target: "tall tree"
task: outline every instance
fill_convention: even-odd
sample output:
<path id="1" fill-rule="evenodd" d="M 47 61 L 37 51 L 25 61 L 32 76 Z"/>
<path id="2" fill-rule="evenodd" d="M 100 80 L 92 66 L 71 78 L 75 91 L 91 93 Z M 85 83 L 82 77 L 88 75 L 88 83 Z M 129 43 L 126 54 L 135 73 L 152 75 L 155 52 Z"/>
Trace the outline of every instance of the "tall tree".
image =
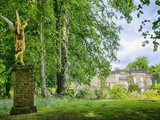
<path id="1" fill-rule="evenodd" d="M 43 96 L 46 96 L 46 88 L 55 86 L 57 83 L 57 92 L 60 94 L 67 94 L 67 78 L 71 81 L 76 81 L 82 83 L 89 83 L 90 78 L 91 78 L 98 72 L 100 72 L 100 75 L 105 75 L 109 74 L 109 62 L 116 59 L 116 51 L 118 50 L 119 40 L 118 34 L 122 28 L 116 24 L 117 16 L 115 12 L 115 9 L 121 13 L 123 17 L 129 22 L 131 19 L 130 12 L 134 9 L 134 5 L 132 4 L 132 0 L 127 1 L 123 0 L 119 2 L 116 0 L 109 0 L 107 1 L 99 0 L 40 0 L 23 1 L 17 0 L 18 1 L 8 0 L 9 1 L 2 0 L 0 8 L 3 14 L 10 18 L 14 21 L 15 10 L 18 9 L 20 15 L 23 15 L 22 19 L 26 19 L 30 18 L 29 24 L 26 30 L 26 52 L 24 53 L 24 57 L 25 63 L 33 63 L 35 66 L 35 76 L 38 87 L 43 86 L 42 89 Z M 11 70 L 10 72 L 11 65 L 14 65 L 14 55 L 10 55 L 14 49 L 13 42 L 13 36 L 10 34 L 3 33 L 8 30 L 4 28 L 4 24 L 0 21 L 1 26 L 0 27 L 0 35 L 3 40 L 2 42 L 0 38 L 3 47 L 0 48 L 1 52 L 0 55 L 3 59 L 3 62 L 6 67 L 6 76 L 10 76 Z M 11 85 L 11 78 L 7 78 L 7 83 L 9 83 L 6 88 L 10 91 Z M 13 61 L 10 61 L 11 58 Z"/>
<path id="2" fill-rule="evenodd" d="M 66 77 L 67 70 L 65 66 L 69 63 L 68 70 L 69 75 L 69 79 L 72 80 L 85 83 L 89 83 L 89 79 L 97 73 L 97 71 L 100 71 L 100 75 L 105 75 L 109 74 L 109 61 L 116 59 L 115 53 L 118 49 L 118 45 L 119 45 L 118 41 L 119 39 L 118 34 L 122 28 L 119 26 L 117 26 L 113 19 L 116 18 L 116 14 L 110 9 L 113 5 L 115 9 L 122 13 L 129 23 L 131 19 L 130 13 L 134 8 L 133 1 L 124 2 L 124 0 L 120 5 L 118 1 L 112 0 L 105 2 L 102 0 L 95 0 L 91 1 L 87 0 L 69 0 L 71 1 L 54 0 L 54 11 L 56 18 L 57 43 L 57 55 L 58 53 L 60 63 L 58 65 L 57 79 L 58 83 L 58 87 L 57 91 L 59 94 L 63 94 L 66 82 Z M 65 26 L 62 21 L 65 21 L 64 17 L 67 10 L 67 16 L 70 22 L 68 30 L 69 29 L 70 33 L 68 37 L 68 46 L 64 41 L 63 43 L 64 38 L 63 37 L 64 35 L 62 31 Z M 63 51 L 68 47 L 69 53 L 67 58 L 67 52 Z"/>
<path id="3" fill-rule="evenodd" d="M 57 53 L 59 62 L 57 64 L 58 69 L 57 70 L 57 93 L 60 94 L 67 94 L 67 90 L 68 68 L 68 35 L 69 27 L 68 29 L 69 24 L 69 20 L 67 6 L 68 3 L 65 1 L 57 0 L 55 0 L 53 1 L 54 5 L 54 11 L 56 20 L 57 42 Z"/>
<path id="4" fill-rule="evenodd" d="M 46 78 L 45 74 L 46 76 L 45 71 L 45 51 L 44 36 L 44 6 L 45 0 L 38 0 L 38 4 L 39 16 L 38 15 L 39 19 L 39 25 L 40 29 L 39 27 L 40 31 L 39 29 L 40 33 L 40 41 L 41 49 L 42 49 L 40 54 L 41 58 L 40 57 L 41 61 L 40 59 L 41 63 L 41 72 L 40 76 L 41 74 L 40 80 L 41 78 L 41 86 L 42 92 L 42 96 L 46 97 L 47 95 L 47 90 L 45 76 Z"/>
<path id="5" fill-rule="evenodd" d="M 57 92 L 60 93 L 66 94 L 69 92 L 67 91 L 68 87 L 67 83 L 68 77 L 68 37 L 69 27 L 68 29 L 69 24 L 69 20 L 67 12 L 67 10 L 65 10 L 64 14 L 64 18 L 63 33 L 63 41 L 61 47 L 62 51 L 61 49 L 61 58 L 62 56 L 61 61 L 62 66 L 61 75 L 61 79 L 57 81 L 59 81 L 63 82 L 57 85 L 61 85 L 56 87 L 59 87 L 57 88 Z"/>
<path id="6" fill-rule="evenodd" d="M 134 8 L 133 1 L 126 1 L 128 2 L 112 0 L 107 1 L 99 0 L 94 0 L 90 1 L 84 0 L 80 0 L 82 1 L 74 1 L 70 2 L 71 6 L 70 10 L 71 12 L 70 21 L 69 52 L 70 50 L 69 59 L 70 57 L 69 62 L 70 64 L 69 69 L 70 79 L 85 83 L 89 83 L 89 79 L 93 76 L 99 71 L 101 76 L 102 75 L 108 75 L 109 73 L 110 61 L 115 60 L 116 58 L 116 51 L 118 50 L 119 42 L 119 38 L 118 34 L 122 28 L 122 27 L 117 25 L 115 24 L 117 23 L 112 20 L 117 18 L 117 16 L 114 12 L 116 8 L 116 10 L 123 14 L 124 12 L 124 18 L 126 18 L 128 22 L 131 20 L 131 16 L 129 15 Z M 113 5 L 114 7 L 115 9 L 113 9 Z"/>

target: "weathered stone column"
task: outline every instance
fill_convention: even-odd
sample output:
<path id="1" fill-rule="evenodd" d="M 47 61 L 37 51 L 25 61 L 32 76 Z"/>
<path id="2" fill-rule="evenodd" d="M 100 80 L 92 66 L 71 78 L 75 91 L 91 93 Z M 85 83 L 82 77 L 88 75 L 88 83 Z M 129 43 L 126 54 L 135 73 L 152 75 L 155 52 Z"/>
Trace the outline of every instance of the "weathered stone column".
<path id="1" fill-rule="evenodd" d="M 17 65 L 13 67 L 14 81 L 14 89 L 13 102 L 13 106 L 10 112 L 11 115 L 24 114 L 30 113 L 37 112 L 36 106 L 34 106 L 34 93 L 35 89 L 34 74 L 34 66 L 32 65 Z"/>

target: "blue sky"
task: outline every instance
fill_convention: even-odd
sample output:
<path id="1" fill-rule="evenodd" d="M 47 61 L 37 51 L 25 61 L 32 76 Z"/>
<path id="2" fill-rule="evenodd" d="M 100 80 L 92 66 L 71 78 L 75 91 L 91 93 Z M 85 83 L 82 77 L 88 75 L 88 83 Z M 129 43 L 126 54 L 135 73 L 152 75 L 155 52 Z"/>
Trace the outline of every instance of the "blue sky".
<path id="1" fill-rule="evenodd" d="M 144 14 L 139 18 L 137 18 L 137 12 L 133 12 L 132 14 L 133 18 L 132 22 L 129 24 L 128 24 L 124 21 L 119 21 L 119 23 L 124 29 L 121 31 L 120 36 L 120 45 L 119 50 L 117 53 L 118 60 L 114 62 L 112 62 L 112 69 L 115 69 L 113 68 L 118 67 L 122 69 L 129 63 L 135 61 L 137 57 L 139 57 L 144 56 L 148 58 L 150 66 L 151 65 L 155 65 L 160 63 L 160 49 L 157 50 L 157 52 L 153 52 L 153 46 L 152 42 L 144 47 L 142 47 L 142 42 L 145 40 L 138 31 L 140 24 L 141 26 L 141 21 L 145 19 L 149 19 L 152 21 L 156 19 L 157 17 L 156 10 L 157 12 L 158 6 L 154 5 L 154 0 L 151 0 L 151 3 L 149 7 L 145 7 L 143 8 Z M 151 31 L 151 24 L 146 25 L 146 29 Z M 139 0 L 135 0 L 136 4 L 140 3 L 139 2 Z"/>

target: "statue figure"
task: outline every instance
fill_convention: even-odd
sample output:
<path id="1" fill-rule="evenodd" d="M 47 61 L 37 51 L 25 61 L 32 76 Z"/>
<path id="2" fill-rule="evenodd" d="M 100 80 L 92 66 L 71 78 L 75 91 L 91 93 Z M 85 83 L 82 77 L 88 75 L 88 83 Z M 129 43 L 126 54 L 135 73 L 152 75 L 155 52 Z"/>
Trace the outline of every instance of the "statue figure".
<path id="1" fill-rule="evenodd" d="M 9 29 L 14 32 L 15 42 L 15 49 L 16 53 L 15 58 L 17 60 L 19 56 L 21 65 L 24 65 L 23 57 L 23 53 L 25 50 L 25 38 L 24 29 L 27 25 L 27 23 L 28 22 L 24 21 L 24 25 L 21 25 L 21 21 L 17 10 L 16 9 L 16 14 L 17 20 L 15 26 L 16 24 L 15 28 L 14 25 L 10 20 L 5 17 L 1 15 L 0 15 L 3 20 L 9 25 Z"/>

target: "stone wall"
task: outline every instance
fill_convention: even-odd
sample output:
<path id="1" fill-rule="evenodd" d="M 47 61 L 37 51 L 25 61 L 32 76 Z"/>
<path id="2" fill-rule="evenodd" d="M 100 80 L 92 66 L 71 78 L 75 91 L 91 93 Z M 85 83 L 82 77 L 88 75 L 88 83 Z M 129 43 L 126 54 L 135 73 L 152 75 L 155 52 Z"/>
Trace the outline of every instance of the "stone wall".
<path id="1" fill-rule="evenodd" d="M 112 71 L 110 75 L 110 77 L 109 75 L 106 79 L 107 86 L 110 85 L 112 89 L 113 87 L 113 86 L 120 83 L 125 85 L 126 87 L 127 88 L 128 88 L 129 82 L 127 76 L 132 76 L 135 80 L 136 78 L 136 83 L 133 84 L 137 84 L 142 91 L 148 89 L 149 89 L 152 84 L 151 79 L 151 75 L 146 72 L 147 71 L 141 70 L 133 70 L 135 71 L 131 70 L 129 71 L 121 70 L 114 70 L 116 71 Z M 141 79 L 142 78 L 144 79 Z"/>

